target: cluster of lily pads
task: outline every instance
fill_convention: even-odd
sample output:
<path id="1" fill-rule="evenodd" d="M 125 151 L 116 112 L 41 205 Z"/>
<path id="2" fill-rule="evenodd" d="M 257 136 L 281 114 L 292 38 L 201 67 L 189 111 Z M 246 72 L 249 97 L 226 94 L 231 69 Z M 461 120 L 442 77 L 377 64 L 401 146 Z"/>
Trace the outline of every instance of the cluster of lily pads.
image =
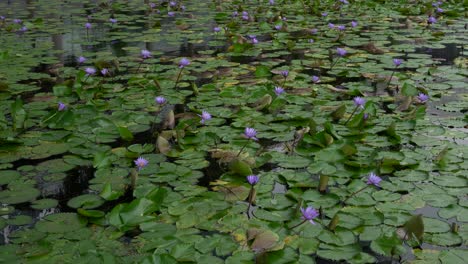
<path id="1" fill-rule="evenodd" d="M 459 1 L 365 1 L 361 0 L 295 1 L 144 1 L 68 1 L 66 8 L 58 9 L 63 1 L 29 3 L 28 8 L 12 3 L 0 3 L 0 42 L 0 145 L 0 226 L 3 235 L 0 262 L 97 263 L 327 263 L 335 260 L 350 263 L 372 263 L 406 261 L 417 263 L 462 263 L 466 258 L 468 207 L 466 196 L 468 170 L 466 64 L 463 48 L 467 41 L 464 5 Z M 446 48 L 454 45 L 456 56 L 443 62 L 426 51 Z"/>

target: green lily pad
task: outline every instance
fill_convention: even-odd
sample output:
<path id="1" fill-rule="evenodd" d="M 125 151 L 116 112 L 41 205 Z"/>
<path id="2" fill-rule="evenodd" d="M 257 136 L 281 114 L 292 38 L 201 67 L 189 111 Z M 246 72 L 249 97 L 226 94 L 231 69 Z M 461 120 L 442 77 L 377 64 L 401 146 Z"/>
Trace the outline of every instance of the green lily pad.
<path id="1" fill-rule="evenodd" d="M 32 217 L 27 215 L 18 215 L 13 218 L 7 219 L 6 222 L 10 225 L 26 225 L 31 223 L 32 221 Z"/>
<path id="2" fill-rule="evenodd" d="M 52 208 L 56 207 L 58 205 L 58 201 L 54 199 L 50 199 L 46 198 L 47 199 L 42 199 L 33 201 L 31 204 L 31 208 L 38 210 L 40 210 Z"/>
<path id="3" fill-rule="evenodd" d="M 11 170 L 3 170 L 1 171 L 0 172 L 0 185 L 8 184 L 9 183 L 17 179 L 21 176 L 19 172 Z"/>
<path id="4" fill-rule="evenodd" d="M 100 196 L 92 194 L 85 194 L 73 198 L 68 201 L 67 205 L 72 208 L 76 208 L 91 209 L 96 208 L 100 206 L 105 202 Z"/>
<path id="5" fill-rule="evenodd" d="M 25 188 L 9 190 L 5 190 L 0 192 L 0 202 L 6 204 L 18 204 L 34 200 L 34 199 L 40 195 L 40 191 L 34 188 L 29 187 L 25 187 Z"/>
<path id="6" fill-rule="evenodd" d="M 58 213 L 56 214 L 49 215 L 45 217 L 40 221 L 36 223 L 35 228 L 39 231 L 46 233 L 64 233 L 74 231 L 86 226 L 87 220 L 74 213 Z"/>

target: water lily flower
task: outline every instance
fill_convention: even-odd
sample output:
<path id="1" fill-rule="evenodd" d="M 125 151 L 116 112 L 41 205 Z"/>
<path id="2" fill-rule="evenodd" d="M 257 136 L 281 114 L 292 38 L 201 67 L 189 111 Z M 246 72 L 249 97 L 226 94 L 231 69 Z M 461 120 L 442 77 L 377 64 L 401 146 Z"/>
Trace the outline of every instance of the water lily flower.
<path id="1" fill-rule="evenodd" d="M 247 15 L 243 15 L 242 18 L 243 20 L 248 21 L 249 20 L 249 16 Z"/>
<path id="2" fill-rule="evenodd" d="M 0 16 L 0 20 L 2 20 L 2 21 L 6 19 L 6 17 L 4 16 Z"/>
<path id="3" fill-rule="evenodd" d="M 179 68 L 183 68 L 189 65 L 190 64 L 190 60 L 189 60 L 186 58 L 182 58 L 179 62 Z"/>
<path id="4" fill-rule="evenodd" d="M 252 139 L 256 141 L 259 139 L 256 138 L 257 132 L 254 128 L 252 128 L 246 127 L 248 128 L 245 128 L 244 136 L 249 139 Z"/>
<path id="5" fill-rule="evenodd" d="M 269 4 L 272 5 L 276 4 L 275 3 L 275 1 L 273 0 L 269 0 Z"/>
<path id="6" fill-rule="evenodd" d="M 368 185 L 373 185 L 379 187 L 380 187 L 379 183 L 383 180 L 378 176 L 372 172 L 368 177 L 367 182 Z"/>
<path id="7" fill-rule="evenodd" d="M 424 103 L 428 101 L 429 97 L 429 96 L 423 93 L 419 93 L 419 96 L 418 94 L 417 99 L 422 103 Z"/>
<path id="8" fill-rule="evenodd" d="M 393 59 L 393 63 L 396 67 L 400 66 L 403 62 L 403 60 L 399 59 Z"/>
<path id="9" fill-rule="evenodd" d="M 347 51 L 345 49 L 341 48 L 337 48 L 337 49 L 336 51 L 338 55 L 342 57 L 346 55 L 347 53 Z"/>
<path id="10" fill-rule="evenodd" d="M 85 68 L 86 77 L 87 76 L 94 75 L 96 73 L 96 69 L 92 67 L 89 67 Z"/>
<path id="11" fill-rule="evenodd" d="M 109 70 L 107 68 L 103 68 L 101 71 L 101 73 L 104 77 L 105 76 L 109 74 Z"/>
<path id="12" fill-rule="evenodd" d="M 364 98 L 360 97 L 354 97 L 353 102 L 354 100 L 354 104 L 356 107 L 363 108 L 364 108 L 364 103 L 365 105 L 366 101 Z"/>
<path id="13" fill-rule="evenodd" d="M 232 14 L 232 17 L 237 17 L 238 15 L 238 11 L 234 11 Z"/>
<path id="14" fill-rule="evenodd" d="M 201 115 L 198 116 L 201 117 L 201 121 L 199 122 L 202 124 L 206 124 L 204 123 L 212 118 L 211 114 L 206 111 L 203 110 Z"/>
<path id="15" fill-rule="evenodd" d="M 58 102 L 58 111 L 62 111 L 66 110 L 67 106 L 63 103 L 62 102 Z"/>
<path id="16" fill-rule="evenodd" d="M 214 27 L 213 30 L 215 32 L 220 32 L 221 30 L 221 28 L 219 27 Z"/>
<path id="17" fill-rule="evenodd" d="M 150 8 L 153 9 L 156 7 L 156 4 L 151 2 L 152 3 L 149 3 Z"/>
<path id="18" fill-rule="evenodd" d="M 358 22 L 355 21 L 351 21 L 351 26 L 354 28 L 358 26 Z"/>
<path id="19" fill-rule="evenodd" d="M 87 29 L 91 29 L 92 28 L 92 24 L 88 22 L 86 23 L 85 24 L 85 28 Z"/>
<path id="20" fill-rule="evenodd" d="M 281 75 L 286 78 L 287 76 L 288 78 L 289 72 L 288 70 L 284 70 L 280 72 Z"/>
<path id="21" fill-rule="evenodd" d="M 255 37 L 251 39 L 252 44 L 257 44 L 258 42 L 257 37 L 256 39 Z"/>
<path id="22" fill-rule="evenodd" d="M 84 63 L 87 59 L 85 57 L 81 56 L 79 56 L 77 60 L 78 64 L 80 64 Z"/>
<path id="23" fill-rule="evenodd" d="M 117 23 L 118 22 L 117 19 L 113 18 L 110 18 L 109 21 L 113 24 Z"/>
<path id="24" fill-rule="evenodd" d="M 17 24 L 21 24 L 22 22 L 22 20 L 20 19 L 13 19 L 13 23 Z"/>
<path id="25" fill-rule="evenodd" d="M 160 105 L 162 105 L 166 103 L 167 101 L 165 97 L 161 96 L 157 96 L 155 99 L 155 102 Z"/>
<path id="26" fill-rule="evenodd" d="M 350 3 L 346 0 L 338 0 L 342 3 L 344 4 L 348 4 Z"/>
<path id="27" fill-rule="evenodd" d="M 437 19 L 435 17 L 431 16 L 430 16 L 427 21 L 429 24 L 433 24 L 437 22 Z"/>
<path id="28" fill-rule="evenodd" d="M 282 29 L 282 25 L 276 25 L 273 27 L 277 30 L 281 30 Z"/>
<path id="29" fill-rule="evenodd" d="M 146 50 L 141 50 L 141 55 L 142 59 L 147 59 L 151 57 L 152 56 L 150 51 L 145 49 Z"/>
<path id="30" fill-rule="evenodd" d="M 312 76 L 312 82 L 315 83 L 319 83 L 321 81 L 319 77 L 317 76 Z"/>
<path id="31" fill-rule="evenodd" d="M 149 161 L 143 158 L 144 157 L 140 157 L 134 161 L 135 165 L 137 166 L 138 170 L 140 170 L 146 166 L 147 166 L 148 162 Z"/>
<path id="32" fill-rule="evenodd" d="M 314 43 L 314 39 L 308 39 L 309 44 L 310 43 Z"/>
<path id="33" fill-rule="evenodd" d="M 186 9 L 185 5 L 181 5 L 180 8 L 182 11 L 185 11 Z"/>
<path id="34" fill-rule="evenodd" d="M 443 13 L 444 11 L 442 8 L 438 7 L 436 9 L 437 14 L 438 13 Z"/>
<path id="35" fill-rule="evenodd" d="M 166 14 L 170 17 L 174 17 L 175 16 L 175 12 L 171 11 L 170 11 Z"/>
<path id="36" fill-rule="evenodd" d="M 319 216 L 319 212 L 315 209 L 312 207 L 309 207 L 305 208 L 301 208 L 302 217 L 301 218 L 306 221 L 309 221 L 310 223 L 315 225 L 315 222 L 312 220 Z"/>
<path id="37" fill-rule="evenodd" d="M 337 28 L 338 30 L 343 31 L 347 28 L 343 25 L 338 25 Z"/>
<path id="38" fill-rule="evenodd" d="M 27 31 L 29 29 L 25 26 L 24 26 L 20 28 L 19 31 L 21 33 L 23 33 Z"/>
<path id="39" fill-rule="evenodd" d="M 318 29 L 314 28 L 312 29 L 310 29 L 309 32 L 311 34 L 317 34 L 318 33 Z"/>
<path id="40" fill-rule="evenodd" d="M 323 12 L 321 13 L 322 17 L 324 17 L 328 16 L 328 13 L 327 12 Z"/>
<path id="41" fill-rule="evenodd" d="M 285 92 L 285 91 L 282 87 L 278 86 L 276 86 L 274 90 L 275 94 L 278 96 L 279 96 Z"/>
<path id="42" fill-rule="evenodd" d="M 249 184 L 253 186 L 257 184 L 259 180 L 259 177 L 256 175 L 248 175 L 246 178 Z"/>
<path id="43" fill-rule="evenodd" d="M 328 26 L 330 29 L 334 29 L 335 27 L 335 25 L 333 23 L 329 23 Z"/>
<path id="44" fill-rule="evenodd" d="M 174 1 L 170 1 L 169 4 L 170 7 L 174 7 L 178 4 Z"/>

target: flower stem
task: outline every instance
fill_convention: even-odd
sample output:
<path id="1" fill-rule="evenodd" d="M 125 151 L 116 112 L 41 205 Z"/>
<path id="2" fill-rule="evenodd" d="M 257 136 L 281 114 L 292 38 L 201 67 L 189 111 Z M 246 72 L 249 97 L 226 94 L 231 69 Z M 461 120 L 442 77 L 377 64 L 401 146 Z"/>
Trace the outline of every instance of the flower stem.
<path id="1" fill-rule="evenodd" d="M 181 68 L 178 75 L 173 89 L 176 89 L 182 73 L 183 69 L 184 68 Z"/>
<path id="2" fill-rule="evenodd" d="M 332 65 L 331 64 L 330 71 L 331 71 L 335 65 L 336 65 L 340 58 L 339 56 Z"/>
<path id="3" fill-rule="evenodd" d="M 58 110 L 57 112 L 56 112 L 48 118 L 45 120 L 41 122 L 43 124 L 51 119 L 56 116 L 59 112 Z"/>
<path id="4" fill-rule="evenodd" d="M 162 109 L 158 109 L 155 114 L 155 116 L 154 121 L 151 127 L 151 135 L 153 135 L 155 127 L 156 122 L 159 114 L 161 110 Z"/>
<path id="5" fill-rule="evenodd" d="M 247 141 L 240 150 L 236 156 L 237 157 L 239 157 L 241 153 L 248 144 L 250 140 L 248 139 Z"/>
<path id="6" fill-rule="evenodd" d="M 139 73 L 140 68 L 143 62 L 143 59 L 139 64 L 137 69 L 137 73 Z"/>
<path id="7" fill-rule="evenodd" d="M 386 88 L 387 90 L 389 86 L 394 75 L 395 71 L 396 70 L 393 70 L 391 75 L 387 83 Z"/>
<path id="8" fill-rule="evenodd" d="M 297 224 L 294 226 L 289 229 L 293 229 L 307 222 L 309 220 L 303 220 L 303 221 L 298 224 Z"/>
<path id="9" fill-rule="evenodd" d="M 358 105 L 354 110 L 351 115 L 347 120 L 344 125 L 348 125 L 347 124 L 353 116 L 358 109 L 359 107 Z"/>
<path id="10" fill-rule="evenodd" d="M 359 190 L 353 193 L 342 202 L 344 204 L 345 204 L 347 200 L 348 200 L 352 197 L 364 190 L 368 187 L 370 186 L 368 185 L 366 185 L 366 186 Z"/>

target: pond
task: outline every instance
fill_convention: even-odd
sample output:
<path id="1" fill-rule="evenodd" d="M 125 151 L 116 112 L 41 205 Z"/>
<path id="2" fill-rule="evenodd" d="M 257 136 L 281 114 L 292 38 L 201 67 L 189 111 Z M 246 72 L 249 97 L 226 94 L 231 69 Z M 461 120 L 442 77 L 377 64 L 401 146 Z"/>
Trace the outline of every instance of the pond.
<path id="1" fill-rule="evenodd" d="M 466 5 L 462 1 L 262 0 L 165 1 L 121 0 L 25 0 L 0 2 L 0 244 L 0 262 L 11 263 L 415 263 L 464 263 L 467 254 L 468 190 L 468 151 L 467 32 Z"/>

